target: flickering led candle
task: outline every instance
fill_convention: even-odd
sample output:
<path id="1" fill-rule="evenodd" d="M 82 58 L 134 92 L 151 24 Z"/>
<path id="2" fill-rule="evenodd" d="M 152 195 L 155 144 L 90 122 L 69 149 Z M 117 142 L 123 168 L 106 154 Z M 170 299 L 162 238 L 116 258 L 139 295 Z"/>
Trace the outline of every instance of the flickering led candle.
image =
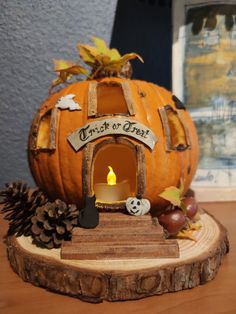
<path id="1" fill-rule="evenodd" d="M 108 166 L 109 170 L 109 172 L 107 176 L 107 183 L 99 183 L 95 184 L 94 189 L 97 201 L 108 202 L 113 202 L 117 201 L 126 200 L 130 195 L 130 186 L 127 180 L 124 181 L 119 183 L 116 183 L 116 176 L 111 166 Z"/>

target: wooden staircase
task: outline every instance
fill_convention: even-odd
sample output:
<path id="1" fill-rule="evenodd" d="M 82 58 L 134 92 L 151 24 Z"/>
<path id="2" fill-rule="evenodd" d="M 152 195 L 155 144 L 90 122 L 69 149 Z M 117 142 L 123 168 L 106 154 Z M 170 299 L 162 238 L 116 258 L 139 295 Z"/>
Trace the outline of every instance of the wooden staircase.
<path id="1" fill-rule="evenodd" d="M 151 215 L 137 216 L 132 216 L 119 213 L 100 213 L 99 218 L 99 225 L 94 229 L 74 228 L 72 235 L 72 240 L 64 242 L 61 251 L 61 259 L 88 260 L 113 259 L 138 259 L 179 257 L 179 250 L 177 240 L 165 240 L 163 236 L 163 231 L 156 218 L 151 218 Z"/>

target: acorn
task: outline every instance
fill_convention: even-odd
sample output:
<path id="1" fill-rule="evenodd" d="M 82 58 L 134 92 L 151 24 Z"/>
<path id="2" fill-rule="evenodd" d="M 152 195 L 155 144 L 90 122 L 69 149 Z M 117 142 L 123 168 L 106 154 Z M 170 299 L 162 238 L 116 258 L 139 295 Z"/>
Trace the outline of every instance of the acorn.
<path id="1" fill-rule="evenodd" d="M 168 231 L 169 235 L 174 235 L 178 233 L 186 224 L 187 222 L 187 218 L 181 209 L 174 209 L 166 212 L 159 216 L 159 222 L 163 227 L 165 229 Z"/>

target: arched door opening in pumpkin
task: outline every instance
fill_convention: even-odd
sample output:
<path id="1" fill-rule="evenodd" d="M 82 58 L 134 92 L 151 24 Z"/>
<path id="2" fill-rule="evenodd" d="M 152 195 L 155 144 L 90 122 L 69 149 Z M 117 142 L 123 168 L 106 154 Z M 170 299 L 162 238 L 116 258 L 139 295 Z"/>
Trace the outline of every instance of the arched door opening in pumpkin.
<path id="1" fill-rule="evenodd" d="M 92 170 L 92 187 L 96 196 L 97 201 L 105 203 L 110 202 L 125 201 L 128 197 L 137 193 L 137 159 L 136 155 L 135 148 L 124 144 L 117 144 L 111 143 L 109 144 L 104 144 L 97 152 L 94 157 L 93 165 Z M 112 179 L 116 177 L 116 180 Z"/>

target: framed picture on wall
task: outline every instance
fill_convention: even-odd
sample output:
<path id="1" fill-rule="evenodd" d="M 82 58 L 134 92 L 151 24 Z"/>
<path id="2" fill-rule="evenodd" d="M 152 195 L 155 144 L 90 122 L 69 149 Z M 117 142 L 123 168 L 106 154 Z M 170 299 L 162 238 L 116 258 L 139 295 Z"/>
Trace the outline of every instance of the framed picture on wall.
<path id="1" fill-rule="evenodd" d="M 201 201 L 215 201 L 236 200 L 236 0 L 219 1 L 187 0 L 173 1 L 173 53 L 172 74 L 173 80 L 172 85 L 173 91 L 186 105 L 197 127 L 200 147 L 200 155 L 199 166 L 192 187 Z"/>

